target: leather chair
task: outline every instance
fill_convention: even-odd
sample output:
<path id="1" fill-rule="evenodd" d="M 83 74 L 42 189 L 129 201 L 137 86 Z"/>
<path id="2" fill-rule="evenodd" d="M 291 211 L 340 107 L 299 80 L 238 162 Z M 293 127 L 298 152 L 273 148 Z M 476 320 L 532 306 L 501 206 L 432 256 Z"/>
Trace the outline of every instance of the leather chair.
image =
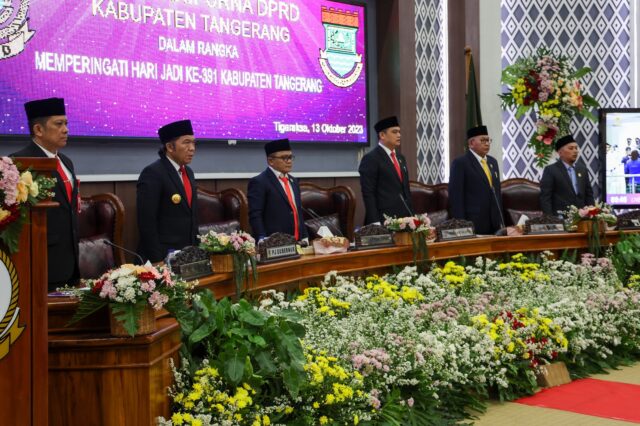
<path id="1" fill-rule="evenodd" d="M 232 188 L 226 189 L 220 192 L 209 191 L 199 187 L 197 188 L 198 200 L 198 211 L 199 233 L 204 234 L 211 230 L 218 232 L 230 233 L 236 230 L 242 230 L 248 233 L 248 202 L 244 193 L 238 189 Z"/>
<path id="2" fill-rule="evenodd" d="M 314 184 L 305 182 L 300 183 L 302 206 L 306 211 L 303 211 L 303 216 L 309 232 L 310 239 L 315 238 L 315 231 L 321 224 L 326 224 L 333 234 L 338 234 L 334 229 L 338 227 L 342 235 L 352 241 L 354 237 L 355 196 L 351 188 L 344 186 L 337 186 L 329 188 L 324 188 Z M 319 219 L 315 216 L 322 217 Z"/>
<path id="3" fill-rule="evenodd" d="M 444 183 L 433 185 L 429 185 L 414 181 L 410 181 L 410 187 L 411 197 L 414 213 L 419 214 L 427 213 L 431 220 L 433 225 L 437 225 L 442 222 L 450 218 L 448 210 L 448 185 Z"/>
<path id="4" fill-rule="evenodd" d="M 122 246 L 124 211 L 124 207 L 121 201 L 114 193 L 104 193 L 81 198 L 80 211 L 78 215 L 79 239 L 79 268 L 80 278 L 85 279 L 97 278 L 108 270 L 125 263 L 124 253 L 119 249 L 105 244 L 106 240 Z"/>
<path id="5" fill-rule="evenodd" d="M 542 215 L 540 203 L 540 184 L 526 179 L 516 178 L 501 181 L 501 187 L 503 210 L 503 215 L 506 227 L 516 225 L 519 219 L 523 214 L 531 218 L 538 217 Z"/>

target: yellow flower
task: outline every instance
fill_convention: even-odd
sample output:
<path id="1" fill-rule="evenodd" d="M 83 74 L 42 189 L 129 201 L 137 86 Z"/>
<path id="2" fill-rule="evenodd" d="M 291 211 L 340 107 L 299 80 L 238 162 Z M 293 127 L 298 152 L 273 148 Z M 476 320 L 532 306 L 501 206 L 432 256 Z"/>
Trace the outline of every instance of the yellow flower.
<path id="1" fill-rule="evenodd" d="M 30 189 L 29 191 L 31 196 L 33 197 L 37 197 L 39 194 L 39 186 L 37 182 L 34 182 L 31 186 L 30 184 Z"/>
<path id="2" fill-rule="evenodd" d="M 192 423 L 191 421 L 191 426 L 202 426 L 203 424 L 201 420 L 197 419 L 193 419 Z"/>
<path id="3" fill-rule="evenodd" d="M 325 416 L 321 416 L 319 420 L 321 425 L 327 424 L 328 422 L 328 418 Z"/>
<path id="4" fill-rule="evenodd" d="M 293 412 L 294 411 L 293 407 L 288 406 L 284 408 L 286 409 L 284 410 L 285 414 L 289 414 Z"/>
<path id="5" fill-rule="evenodd" d="M 179 413 L 174 413 L 172 416 L 171 420 L 173 423 L 173 424 L 178 426 L 183 424 L 183 416 Z"/>
<path id="6" fill-rule="evenodd" d="M 263 425 L 268 426 L 272 423 L 270 423 L 270 419 L 267 415 L 263 415 L 262 420 Z"/>
<path id="7" fill-rule="evenodd" d="M 318 402 L 314 402 L 313 404 L 313 408 L 316 409 L 317 409 L 321 406 L 320 405 Z"/>
<path id="8" fill-rule="evenodd" d="M 4 219 L 10 215 L 10 212 L 1 208 L 0 209 L 0 221 L 4 220 Z"/>
<path id="9" fill-rule="evenodd" d="M 23 182 L 19 181 L 17 185 L 17 194 L 16 199 L 17 203 L 23 203 L 28 199 L 29 189 L 27 185 Z"/>
<path id="10" fill-rule="evenodd" d="M 354 415 L 353 422 L 354 420 L 354 425 L 358 425 L 359 423 L 359 417 L 356 413 L 356 415 Z"/>

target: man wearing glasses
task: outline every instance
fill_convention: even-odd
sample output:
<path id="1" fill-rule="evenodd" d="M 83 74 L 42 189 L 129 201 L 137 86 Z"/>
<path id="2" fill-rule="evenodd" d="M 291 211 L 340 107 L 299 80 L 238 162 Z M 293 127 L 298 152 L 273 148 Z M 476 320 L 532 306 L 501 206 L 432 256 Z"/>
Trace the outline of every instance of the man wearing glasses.
<path id="1" fill-rule="evenodd" d="M 299 241 L 309 239 L 303 219 L 300 190 L 297 180 L 289 174 L 292 169 L 294 157 L 288 138 L 268 142 L 265 146 L 268 168 L 260 174 L 249 180 L 248 187 L 249 219 L 254 238 L 258 241 L 274 233 L 279 232 L 292 235 Z"/>
<path id="2" fill-rule="evenodd" d="M 451 213 L 454 218 L 468 220 L 473 222 L 476 234 L 493 234 L 505 225 L 502 218 L 502 209 L 499 168 L 496 159 L 488 155 L 491 143 L 486 126 L 478 126 L 467 131 L 467 135 L 469 150 L 463 155 L 455 159 L 451 166 L 449 186 L 449 201 Z"/>

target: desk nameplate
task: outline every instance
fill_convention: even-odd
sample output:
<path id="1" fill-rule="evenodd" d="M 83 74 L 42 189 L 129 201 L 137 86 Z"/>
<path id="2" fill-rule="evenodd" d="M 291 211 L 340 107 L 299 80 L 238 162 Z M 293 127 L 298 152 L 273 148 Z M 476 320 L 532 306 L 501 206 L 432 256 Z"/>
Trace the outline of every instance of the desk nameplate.
<path id="1" fill-rule="evenodd" d="M 264 257 L 260 256 L 258 260 L 261 263 L 266 263 L 278 261 L 286 259 L 290 259 L 299 258 L 300 256 L 297 251 L 295 243 L 294 244 L 286 245 L 266 248 Z"/>
<path id="2" fill-rule="evenodd" d="M 548 224 L 530 224 L 530 231 L 526 234 L 530 235 L 551 234 L 562 233 L 566 232 L 563 223 L 550 223 Z"/>
<path id="3" fill-rule="evenodd" d="M 473 227 L 462 227 L 464 228 L 444 229 L 440 231 L 441 235 L 440 236 L 439 241 L 450 241 L 464 239 L 475 238 L 476 236 Z"/>

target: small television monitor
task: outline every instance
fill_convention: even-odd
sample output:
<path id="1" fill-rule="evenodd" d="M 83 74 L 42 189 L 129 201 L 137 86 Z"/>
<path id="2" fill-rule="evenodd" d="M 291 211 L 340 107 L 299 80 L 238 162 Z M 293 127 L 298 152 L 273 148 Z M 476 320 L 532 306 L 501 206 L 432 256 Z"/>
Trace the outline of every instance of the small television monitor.
<path id="1" fill-rule="evenodd" d="M 600 156 L 603 161 L 600 174 L 603 191 L 603 198 L 605 202 L 617 208 L 640 208 L 640 108 L 625 108 L 623 109 L 600 109 L 599 116 Z"/>

